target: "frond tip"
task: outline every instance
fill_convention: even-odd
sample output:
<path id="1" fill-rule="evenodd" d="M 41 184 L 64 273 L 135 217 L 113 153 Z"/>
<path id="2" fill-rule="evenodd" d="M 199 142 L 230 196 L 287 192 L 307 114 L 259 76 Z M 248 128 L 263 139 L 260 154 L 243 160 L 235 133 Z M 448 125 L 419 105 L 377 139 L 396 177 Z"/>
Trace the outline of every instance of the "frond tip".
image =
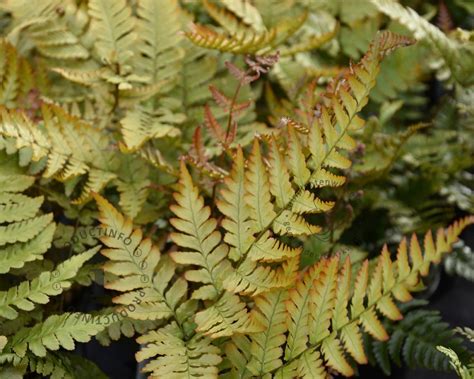
<path id="1" fill-rule="evenodd" d="M 287 337 L 281 336 L 272 344 L 265 347 L 266 351 L 258 354 L 264 356 L 271 351 L 275 359 L 264 373 L 273 373 L 280 378 L 294 378 L 309 370 L 308 362 L 312 362 L 312 368 L 323 375 L 326 365 L 346 376 L 351 376 L 355 373 L 348 361 L 348 355 L 360 364 L 367 363 L 362 336 L 362 329 L 377 341 L 386 341 L 389 337 L 388 332 L 380 320 L 382 315 L 395 322 L 403 318 L 393 299 L 404 302 L 411 299 L 410 293 L 419 289 L 422 277 L 428 274 L 429 266 L 451 250 L 459 235 L 466 226 L 474 223 L 474 216 L 457 221 L 446 229 L 439 229 L 434 242 L 430 231 L 425 235 L 423 249 L 414 235 L 408 247 L 406 241 L 401 242 L 396 260 L 393 262 L 386 246 L 374 263 L 374 269 L 369 273 L 369 262 L 365 261 L 357 273 L 352 296 L 350 290 L 352 268 L 348 257 L 341 266 L 338 256 L 323 259 L 307 270 L 301 278 L 281 296 L 286 297 L 286 327 L 280 330 L 284 334 L 287 330 Z M 268 300 L 264 302 L 258 300 L 256 304 L 256 313 L 268 312 Z M 274 299 L 277 293 L 269 295 L 268 299 Z M 269 322 L 259 316 L 263 325 Z M 280 358 L 284 348 L 284 361 Z"/>

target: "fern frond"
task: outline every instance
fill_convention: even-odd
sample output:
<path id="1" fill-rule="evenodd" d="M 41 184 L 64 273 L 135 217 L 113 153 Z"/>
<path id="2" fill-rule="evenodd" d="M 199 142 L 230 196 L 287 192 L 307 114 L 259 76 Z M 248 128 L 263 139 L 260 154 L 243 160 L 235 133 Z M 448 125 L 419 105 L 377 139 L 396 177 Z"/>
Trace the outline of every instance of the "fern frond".
<path id="1" fill-rule="evenodd" d="M 288 296 L 287 292 L 282 290 L 278 291 L 269 292 L 255 299 L 255 305 L 256 309 L 254 317 L 257 317 L 259 323 L 264 326 L 264 331 L 250 335 L 252 342 L 250 349 L 252 358 L 248 364 L 248 369 L 252 374 L 261 376 L 274 370 L 282 365 L 282 359 L 283 351 L 282 346 L 285 340 L 284 334 L 287 330 L 285 301 L 286 302 Z"/>
<path id="2" fill-rule="evenodd" d="M 45 357 L 38 357 L 30 353 L 26 356 L 30 370 L 44 376 L 51 375 L 50 377 L 56 379 L 83 379 L 89 376 L 99 379 L 106 379 L 107 377 L 93 362 L 79 355 L 62 351 L 52 352 L 48 351 Z"/>
<path id="3" fill-rule="evenodd" d="M 307 332 L 309 323 L 309 311 L 310 289 L 313 282 L 319 275 L 322 269 L 322 262 L 314 266 L 304 273 L 303 277 L 294 284 L 294 288 L 289 289 L 289 298 L 286 305 L 287 310 L 288 328 L 288 335 L 285 350 L 285 360 L 290 360 L 299 355 L 306 349 L 308 338 Z"/>
<path id="4" fill-rule="evenodd" d="M 195 319 L 197 326 L 196 330 L 212 338 L 230 336 L 236 333 L 254 333 L 262 330 L 262 326 L 258 322 L 250 317 L 245 303 L 241 301 L 240 297 L 229 292 L 224 292 L 224 294 L 210 307 L 196 314 Z"/>
<path id="5" fill-rule="evenodd" d="M 217 202 L 217 205 L 222 214 L 226 217 L 222 225 L 227 232 L 224 237 L 224 241 L 228 243 L 232 247 L 229 253 L 229 258 L 235 261 L 241 259 L 244 254 L 248 249 L 254 239 L 253 235 L 255 231 L 253 227 L 253 223 L 250 219 L 250 208 L 245 201 L 245 190 L 246 186 L 244 168 L 243 151 L 239 148 L 236 155 L 232 171 L 229 176 L 225 181 L 225 190 L 221 191 L 222 200 Z M 266 199 L 267 203 L 260 204 L 268 209 L 270 199 L 267 193 Z M 262 191 L 266 190 L 263 187 Z"/>
<path id="6" fill-rule="evenodd" d="M 197 335 L 187 341 L 183 340 L 178 327 L 174 324 L 171 324 L 166 327 L 151 332 L 138 338 L 138 342 L 146 345 L 141 351 L 136 354 L 137 361 L 141 361 L 155 357 L 152 361 L 146 364 L 143 370 L 147 372 L 151 372 L 153 376 L 161 377 L 178 378 L 184 376 L 191 378 L 217 378 L 218 370 L 216 366 L 221 362 L 220 351 L 217 347 L 212 345 L 209 338 Z"/>
<path id="7" fill-rule="evenodd" d="M 110 74 L 110 69 L 107 67 L 103 67 L 95 68 L 87 70 L 83 69 L 71 69 L 59 67 L 56 67 L 51 69 L 69 81 L 81 84 L 85 86 L 94 86 L 100 84 L 107 74 Z"/>
<path id="8" fill-rule="evenodd" d="M 2 225 L 0 229 L 0 273 L 7 273 L 13 268 L 21 268 L 27 263 L 41 258 L 51 245 L 56 224 L 52 221 L 52 214 L 39 215 L 39 209 L 43 202 L 43 197 L 32 198 L 18 193 L 25 190 L 33 184 L 34 178 L 29 176 L 10 173 L 2 163 L 0 167 L 0 208 L 1 212 L 0 221 Z"/>
<path id="9" fill-rule="evenodd" d="M 106 59 L 109 64 L 116 63 L 120 65 L 126 64 L 133 54 L 132 49 L 132 45 L 136 39 L 136 35 L 133 31 L 135 26 L 135 21 L 130 8 L 125 0 L 92 0 L 88 2 L 89 8 L 89 12 L 91 19 L 90 31 L 97 35 L 97 40 L 95 45 L 99 54 Z"/>
<path id="10" fill-rule="evenodd" d="M 184 50 L 179 47 L 181 38 L 178 32 L 181 28 L 181 24 L 178 15 L 180 8 L 177 0 L 166 0 L 159 3 L 152 0 L 142 0 L 138 2 L 137 15 L 138 15 L 137 26 L 137 32 L 140 37 L 138 48 L 140 54 L 135 64 L 144 74 L 150 78 L 149 83 L 156 83 L 165 80 L 176 80 L 181 69 L 182 60 L 184 56 Z"/>
<path id="11" fill-rule="evenodd" d="M 39 209 L 43 201 L 43 197 L 31 198 L 27 196 L 19 194 L 5 193 L 0 193 L 0 208 L 1 212 L 0 219 L 0 223 L 19 221 L 33 217 Z"/>
<path id="12" fill-rule="evenodd" d="M 449 255 L 444 261 L 444 267 L 446 271 L 450 274 L 454 274 L 462 277 L 470 281 L 474 281 L 474 253 L 470 247 L 468 246 L 461 240 L 455 245 L 454 253 Z"/>
<path id="13" fill-rule="evenodd" d="M 265 30 L 266 28 L 259 12 L 252 4 L 246 1 L 242 0 L 223 0 L 222 2 L 225 7 L 232 12 L 237 16 L 246 24 L 253 28 L 254 30 L 259 31 Z"/>
<path id="14" fill-rule="evenodd" d="M 146 320 L 138 320 L 127 317 L 123 317 L 116 313 L 115 313 L 113 308 L 101 309 L 101 317 L 106 319 L 104 320 L 107 325 L 106 329 L 96 335 L 95 337 L 100 344 L 104 346 L 109 346 L 112 341 L 117 341 L 123 336 L 131 338 L 136 334 L 144 335 L 151 330 L 155 329 L 160 325 L 160 321 Z M 112 319 L 112 323 L 109 323 L 108 317 Z M 99 315 L 94 317 L 100 317 Z"/>
<path id="15" fill-rule="evenodd" d="M 105 324 L 99 325 L 82 320 L 80 313 L 65 313 L 60 315 L 52 315 L 42 322 L 30 328 L 23 328 L 10 338 L 3 352 L 13 352 L 19 357 L 24 357 L 29 350 L 35 355 L 39 357 L 43 357 L 47 355 L 47 350 L 57 350 L 62 347 L 68 350 L 72 350 L 76 347 L 74 341 L 85 343 L 89 341 L 91 337 L 98 333 L 105 328 Z"/>
<path id="16" fill-rule="evenodd" d="M 351 264 L 348 260 L 339 269 L 339 257 L 324 258 L 306 272 L 304 276 L 295 283 L 295 288 L 289 289 L 289 297 L 287 305 L 288 334 L 285 353 L 285 362 L 276 372 L 277 377 L 298 377 L 298 370 L 307 369 L 307 360 L 311 358 L 316 369 L 324 364 L 322 358 L 316 358 L 315 351 L 320 350 L 328 366 L 348 377 L 353 375 L 353 370 L 346 359 L 347 354 L 360 363 L 366 362 L 361 336 L 361 327 L 375 339 L 381 341 L 389 340 L 387 331 L 380 321 L 379 312 L 392 321 L 400 320 L 401 314 L 393 300 L 404 302 L 411 299 L 410 292 L 415 291 L 419 288 L 421 277 L 427 275 L 430 264 L 438 262 L 439 258 L 450 251 L 452 245 L 466 226 L 474 223 L 474 217 L 468 217 L 456 222 L 445 230 L 439 229 L 437 233 L 437 243 L 432 242 L 431 233 L 426 233 L 423 252 L 413 236 L 409 251 L 410 263 L 408 259 L 408 250 L 404 241 L 400 244 L 395 268 L 386 247 L 375 263 L 375 268 L 369 277 L 368 260 L 363 264 L 357 275 L 353 294 L 349 296 Z M 335 291 L 336 281 L 329 278 L 337 274 L 339 287 Z"/>
<path id="17" fill-rule="evenodd" d="M 275 138 L 271 139 L 268 172 L 271 193 L 276 197 L 276 209 L 269 201 L 268 191 L 264 185 L 258 189 L 261 193 L 259 206 L 274 217 L 266 217 L 267 225 L 258 225 L 259 220 L 252 220 L 250 209 L 255 208 L 255 201 L 252 197 L 244 196 L 245 189 L 254 194 L 257 189 L 246 183 L 242 151 L 238 149 L 231 174 L 225 181 L 221 194 L 222 198 L 217 204 L 225 218 L 222 225 L 228 231 L 224 240 L 232 246 L 229 257 L 234 260 L 243 260 L 242 264 L 245 269 L 236 269 L 233 274 L 245 275 L 241 280 L 231 280 L 236 286 L 247 280 L 255 283 L 268 281 L 268 271 L 246 261 L 250 257 L 261 256 L 259 245 L 272 246 L 268 241 L 269 237 L 316 234 L 320 228 L 307 222 L 301 214 L 329 210 L 333 203 L 321 201 L 305 188 L 312 183 L 318 187 L 322 179 L 335 179 L 333 183 L 337 186 L 341 179 L 323 169 L 333 167 L 345 170 L 351 162 L 338 151 L 349 150 L 355 147 L 354 141 L 347 134 L 348 129 L 356 129 L 361 127 L 363 121 L 355 115 L 367 102 L 368 92 L 375 83 L 375 77 L 381 57 L 397 46 L 408 44 L 409 40 L 384 32 L 378 38 L 362 63 L 352 69 L 352 74 L 346 78 L 347 86 L 341 86 L 336 94 L 331 95 L 331 105 L 333 110 L 322 106 L 321 115 L 316 124 L 309 126 L 310 131 L 303 143 L 292 125 L 288 123 L 288 139 L 287 146 L 281 145 Z M 255 147 L 252 157 L 249 178 L 251 183 L 255 182 L 254 165 L 264 167 L 263 156 L 259 155 Z M 284 244 L 274 244 L 273 247 L 278 247 L 278 251 L 267 251 L 266 261 L 285 250 Z M 253 275 L 249 267 L 253 267 L 261 273 Z M 280 150 L 287 148 L 289 153 L 283 157 Z M 272 230 L 275 236 L 268 234 Z"/>
<path id="18" fill-rule="evenodd" d="M 198 265 L 200 270 L 186 270 L 185 277 L 190 280 L 205 284 L 193 294 L 194 298 L 217 299 L 210 307 L 196 315 L 197 330 L 213 337 L 228 336 L 242 331 L 242 327 L 253 329 L 259 326 L 249 324 L 244 305 L 235 294 L 256 295 L 278 288 L 285 288 L 293 282 L 298 265 L 300 249 L 293 249 L 278 239 L 285 236 L 306 235 L 320 231 L 320 227 L 309 223 L 301 214 L 330 209 L 332 204 L 318 200 L 306 187 L 323 177 L 333 178 L 332 174 L 323 169 L 333 167 L 345 170 L 351 163 L 341 152 L 355 148 L 355 143 L 347 134 L 348 129 L 359 129 L 364 123 L 355 115 L 367 102 L 369 89 L 374 86 L 380 60 L 390 51 L 399 46 L 410 44 L 410 40 L 387 33 L 382 33 L 377 38 L 366 57 L 346 76 L 344 85 L 337 86 L 337 91 L 328 93 L 331 107 L 321 107 L 321 116 L 314 125 L 308 125 L 309 133 L 301 137 L 289 122 L 287 145 L 270 137 L 269 159 L 261 153 L 259 145 L 255 142 L 248 169 L 241 148 L 237 148 L 231 172 L 225 179 L 216 204 L 223 217 L 222 226 L 226 232 L 223 244 L 215 221 L 199 195 L 186 168 L 182 163 L 179 191 L 175 196 L 178 204 L 171 208 L 179 218 L 171 221 L 178 233 L 173 234 L 174 241 L 180 246 L 193 251 L 172 253 L 173 260 L 184 265 Z M 264 266 L 264 261 L 281 262 L 276 265 Z M 276 197 L 276 208 L 270 201 L 270 193 Z M 366 323 L 370 323 L 375 316 L 368 313 Z M 239 319 L 231 318 L 232 312 L 239 315 Z M 336 341 L 327 347 L 332 352 Z M 288 154 L 280 154 L 282 149 L 288 149 Z M 229 259 L 237 262 L 234 268 Z M 305 341 L 295 337 L 298 343 Z M 296 199 L 299 205 L 294 208 Z"/>
<path id="19" fill-rule="evenodd" d="M 456 332 L 466 338 L 468 341 L 473 342 L 474 342 L 474 330 L 468 327 L 458 327 L 454 329 Z"/>
<path id="20" fill-rule="evenodd" d="M 0 44 L 0 104 L 9 108 L 14 107 L 22 97 L 26 95 L 31 89 L 34 81 L 32 69 L 28 62 L 23 58 L 21 57 L 13 46 L 5 40 L 1 39 Z"/>
<path id="21" fill-rule="evenodd" d="M 149 192 L 148 189 L 150 182 L 148 178 L 149 172 L 148 167 L 144 161 L 130 155 L 122 156 L 119 176 L 115 181 L 117 184 L 117 188 L 120 194 L 119 204 L 126 216 L 133 219 L 138 215 L 146 200 Z"/>
<path id="22" fill-rule="evenodd" d="M 63 292 L 65 289 L 70 287 L 74 278 L 81 266 L 97 252 L 99 248 L 93 248 L 79 255 L 77 255 L 63 262 L 56 267 L 54 271 L 47 271 L 43 272 L 36 278 L 31 281 L 26 281 L 21 283 L 17 286 L 9 288 L 8 291 L 0 291 L 0 316 L 4 317 L 11 320 L 16 318 L 18 315 L 16 308 L 26 311 L 30 311 L 34 309 L 35 303 L 46 304 L 49 300 L 49 296 L 55 296 Z"/>
<path id="23" fill-rule="evenodd" d="M 158 139 L 166 136 L 173 137 L 179 136 L 181 132 L 175 125 L 182 123 L 185 119 L 183 114 L 177 114 L 166 108 L 161 108 L 153 112 L 148 111 L 142 107 L 137 107 L 128 111 L 124 119 L 121 120 L 121 129 L 127 149 L 133 151 L 139 148 L 146 142 L 151 139 L 157 138 Z"/>
<path id="24" fill-rule="evenodd" d="M 188 122 L 201 122 L 202 107 L 211 96 L 208 87 L 212 80 L 216 76 L 218 69 L 218 63 L 217 58 L 206 53 L 206 51 L 194 45 L 185 38 L 181 43 L 186 52 L 179 76 L 180 79 L 169 95 L 180 100 L 181 104 L 180 108 L 182 112 L 186 114 Z"/>
<path id="25" fill-rule="evenodd" d="M 283 42 L 295 33 L 302 25 L 306 21 L 307 13 L 303 13 L 299 16 L 285 21 L 267 31 L 257 31 L 236 20 L 232 22 L 236 26 L 234 31 L 229 35 L 219 33 L 206 26 L 202 25 L 193 24 L 191 30 L 185 33 L 186 37 L 192 42 L 198 46 L 210 49 L 215 49 L 221 51 L 226 51 L 238 54 L 251 53 L 258 53 L 260 54 L 267 53 Z"/>
<path id="26" fill-rule="evenodd" d="M 449 348 L 442 346 L 438 346 L 437 348 L 439 352 L 440 352 L 449 358 L 452 367 L 461 379 L 472 379 L 474 376 L 474 368 L 463 365 L 455 351 Z"/>
<path id="27" fill-rule="evenodd" d="M 177 245 L 190 250 L 171 253 L 171 258 L 180 264 L 199 266 L 199 270 L 188 270 L 185 274 L 186 279 L 192 281 L 205 284 L 193 293 L 192 297 L 199 299 L 214 299 L 222 290 L 222 281 L 228 269 L 228 264 L 224 259 L 228 254 L 226 245 L 220 244 L 221 234 L 216 230 L 217 224 L 216 219 L 210 218 L 210 209 L 204 205 L 204 201 L 193 184 L 192 179 L 183 162 L 181 162 L 181 175 L 178 193 L 175 193 L 176 205 L 171 206 L 171 210 L 178 218 L 171 219 L 171 223 L 179 232 L 174 233 L 170 236 Z"/>
<path id="28" fill-rule="evenodd" d="M 372 4 L 376 6 L 378 10 L 384 13 L 389 17 L 397 21 L 409 29 L 414 35 L 415 39 L 426 41 L 437 50 L 446 62 L 452 73 L 455 79 L 461 83 L 470 84 L 474 68 L 471 62 L 474 52 L 471 47 L 464 50 L 459 43 L 445 35 L 439 28 L 429 22 L 412 9 L 401 5 L 392 0 L 371 0 Z"/>
<path id="29" fill-rule="evenodd" d="M 32 161 L 38 161 L 46 158 L 46 169 L 42 176 L 47 177 L 54 177 L 62 181 L 87 173 L 88 177 L 81 194 L 76 200 L 77 204 L 87 200 L 93 191 L 98 192 L 111 180 L 117 176 L 112 171 L 113 164 L 113 151 L 105 151 L 108 144 L 108 138 L 91 126 L 68 114 L 58 106 L 52 105 L 42 105 L 42 111 L 44 122 L 44 129 L 37 128 L 23 113 L 15 111 L 9 111 L 4 108 L 0 110 L 0 134 L 15 139 L 17 148 L 28 147 L 32 149 Z"/>
<path id="30" fill-rule="evenodd" d="M 173 316 L 177 307 L 187 292 L 187 283 L 184 279 L 178 280 L 168 289 L 167 288 L 174 275 L 175 266 L 170 259 L 160 259 L 161 255 L 159 250 L 154 246 L 149 238 L 143 238 L 142 232 L 138 229 L 133 229 L 132 221 L 121 214 L 106 200 L 98 195 L 94 195 L 100 210 L 100 222 L 109 231 L 100 239 L 108 248 L 100 251 L 110 260 L 104 264 L 104 271 L 117 276 L 117 278 L 105 284 L 106 288 L 123 292 L 123 294 L 113 298 L 114 303 L 122 305 L 117 310 L 129 310 L 129 318 L 141 320 L 152 320 L 165 319 Z"/>
<path id="31" fill-rule="evenodd" d="M 463 352 L 460 338 L 456 338 L 453 332 L 447 323 L 442 322 L 439 312 L 435 311 L 420 309 L 408 310 L 405 318 L 398 323 L 387 321 L 384 324 L 391 336 L 389 341 L 374 341 L 366 340 L 367 351 L 373 356 L 386 375 L 391 375 L 391 360 L 399 366 L 402 364 L 402 360 L 410 367 L 420 367 L 440 371 L 445 371 L 449 369 L 449 361 L 435 348 L 439 345 L 448 346 L 455 349 L 459 352 Z M 415 300 L 414 304 L 408 303 L 407 305 L 411 307 L 419 305 Z"/>

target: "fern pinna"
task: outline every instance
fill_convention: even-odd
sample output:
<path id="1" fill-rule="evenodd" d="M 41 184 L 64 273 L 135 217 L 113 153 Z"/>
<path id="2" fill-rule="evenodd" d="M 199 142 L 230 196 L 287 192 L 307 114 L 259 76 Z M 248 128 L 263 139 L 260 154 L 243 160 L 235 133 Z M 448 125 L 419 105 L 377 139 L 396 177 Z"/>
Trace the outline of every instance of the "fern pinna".
<path id="1" fill-rule="evenodd" d="M 376 340 L 385 341 L 390 337 L 380 320 L 381 316 L 396 321 L 403 317 L 395 302 L 411 301 L 410 293 L 423 287 L 421 278 L 427 275 L 431 264 L 436 263 L 449 251 L 463 229 L 474 221 L 473 217 L 464 218 L 445 230 L 439 229 L 434 239 L 428 231 L 421 247 L 416 236 L 401 242 L 394 261 L 386 246 L 377 260 L 363 262 L 358 268 L 338 255 L 323 258 L 311 267 L 300 270 L 299 261 L 302 249 L 294 243 L 298 238 L 320 232 L 322 227 L 313 224 L 308 216 L 326 212 L 332 208 L 333 202 L 321 199 L 317 192 L 322 187 L 334 187 L 344 183 L 345 177 L 332 171 L 347 169 L 352 162 L 343 154 L 356 146 L 348 131 L 361 129 L 365 123 L 357 114 L 366 103 L 383 57 L 395 48 L 410 44 L 411 40 L 385 32 L 379 34 L 360 63 L 352 66 L 345 76 L 331 85 L 315 110 L 310 124 L 303 125 L 289 119 L 279 134 L 255 139 L 248 160 L 239 146 L 234 152 L 232 168 L 218 192 L 214 212 L 206 203 L 183 160 L 171 221 L 175 231 L 170 236 L 177 248 L 164 255 L 106 200 L 96 195 L 103 226 L 115 231 L 113 235 L 100 238 L 108 248 L 102 252 L 110 260 L 103 269 L 118 278 L 105 286 L 123 293 L 113 299 L 120 310 L 129 307 L 129 317 L 139 320 L 152 319 L 166 321 L 165 325 L 138 338 L 142 348 L 136 359 L 147 362 L 143 370 L 150 372 L 152 377 L 248 377 L 257 376 L 325 378 L 330 368 L 348 377 L 355 373 L 353 363 L 367 363 L 362 337 L 365 332 Z"/>

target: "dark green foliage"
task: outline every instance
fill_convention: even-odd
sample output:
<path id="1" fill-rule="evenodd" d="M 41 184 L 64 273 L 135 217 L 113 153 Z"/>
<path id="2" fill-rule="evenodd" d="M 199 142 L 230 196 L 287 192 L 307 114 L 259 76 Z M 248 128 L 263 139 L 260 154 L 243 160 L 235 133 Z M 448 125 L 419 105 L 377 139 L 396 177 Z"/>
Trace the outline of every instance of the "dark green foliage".
<path id="1" fill-rule="evenodd" d="M 427 301 L 415 300 L 401 307 L 405 314 L 404 319 L 397 323 L 386 321 L 384 325 L 391 336 L 388 341 L 375 341 L 366 336 L 364 340 L 371 364 L 380 366 L 387 376 L 391 375 L 393 363 L 400 367 L 406 365 L 413 368 L 424 368 L 439 371 L 448 371 L 452 370 L 447 356 L 437 350 L 437 346 L 449 347 L 457 353 L 460 358 L 465 360 L 469 358 L 469 353 L 463 345 L 463 341 L 451 328 L 448 323 L 443 322 L 439 311 L 419 308 L 426 305 Z"/>

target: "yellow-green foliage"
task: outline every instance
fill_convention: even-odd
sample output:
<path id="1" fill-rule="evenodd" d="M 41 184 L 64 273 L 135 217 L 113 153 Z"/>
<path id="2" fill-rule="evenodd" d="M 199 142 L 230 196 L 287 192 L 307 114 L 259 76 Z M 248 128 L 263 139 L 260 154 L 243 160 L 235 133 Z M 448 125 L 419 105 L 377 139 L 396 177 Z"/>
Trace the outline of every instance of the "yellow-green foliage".
<path id="1" fill-rule="evenodd" d="M 357 246 L 342 239 L 343 231 L 350 230 L 358 209 L 347 199 L 367 188 L 372 207 L 404 211 L 392 197 L 394 184 L 386 178 L 392 170 L 403 171 L 407 162 L 431 170 L 445 150 L 423 152 L 419 140 L 438 144 L 443 131 L 420 135 L 413 145 L 405 144 L 414 133 L 423 133 L 427 125 L 421 122 L 400 131 L 397 121 L 421 117 L 409 113 L 424 85 L 424 74 L 441 71 L 424 64 L 424 52 L 434 50 L 449 67 L 446 85 L 455 85 L 458 102 L 452 112 L 462 116 L 459 128 L 468 124 L 473 112 L 470 84 L 472 43 L 469 32 L 460 30 L 449 36 L 410 9 L 394 1 L 224 0 L 220 1 L 136 0 L 5 0 L 0 6 L 0 117 L 0 377 L 18 377 L 35 373 L 54 378 L 105 377 L 92 363 L 68 351 L 94 337 L 105 346 L 125 335 L 141 344 L 135 357 L 150 378 L 326 378 L 336 373 L 352 377 L 371 357 L 363 339 L 381 348 L 403 316 L 403 304 L 424 287 L 431 265 L 439 264 L 474 218 L 468 215 L 435 233 L 426 232 L 421 245 L 415 234 L 399 243 L 400 224 L 384 231 L 394 238 L 376 237 Z M 73 307 L 77 295 L 92 283 L 103 288 L 106 300 L 102 308 L 87 314 Z M 467 141 L 447 170 L 446 178 L 467 173 L 470 145 Z M 386 30 L 376 31 L 386 23 L 383 13 L 395 20 L 387 27 L 430 43 L 418 48 L 413 38 Z M 451 357 L 455 370 L 463 376 L 466 368 L 454 351 L 439 348 Z M 467 131 L 446 130 L 447 134 L 469 141 Z M 373 235 L 386 225 L 378 220 L 367 226 Z M 394 240 L 399 244 L 396 254 L 389 253 Z M 378 255 L 373 246 L 384 246 Z"/>
<path id="2" fill-rule="evenodd" d="M 45 270 L 31 280 L 22 281 L 0 292 L 0 317 L 3 321 L 0 325 L 0 333 L 2 338 L 0 358 L 2 364 L 11 363 L 15 366 L 33 365 L 36 357 L 43 357 L 50 366 L 42 371 L 39 365 L 31 370 L 48 374 L 56 372 L 59 378 L 67 374 L 60 364 L 51 364 L 54 359 L 48 351 L 57 350 L 61 347 L 71 351 L 74 347 L 74 341 L 87 342 L 91 335 L 98 333 L 103 327 L 90 328 L 86 325 L 79 325 L 72 322 L 68 313 L 48 317 L 40 311 L 36 313 L 36 323 L 31 327 L 27 327 L 27 323 L 32 323 L 27 314 L 35 311 L 38 306 L 50 302 L 50 297 L 57 296 L 71 286 L 81 266 L 100 249 L 96 247 L 83 253 L 64 260 L 49 270 Z M 43 196 L 32 197 L 23 193 L 35 182 L 34 177 L 20 173 L 13 159 L 6 157 L 2 152 L 0 170 L 0 252 L 1 274 L 15 274 L 15 269 L 27 267 L 30 262 L 42 260 L 45 253 L 51 246 L 56 224 L 52 221 L 52 213 L 42 214 L 40 208 L 44 200 Z M 33 361 L 28 361 L 31 354 Z M 12 329 L 13 324 L 17 327 Z"/>

